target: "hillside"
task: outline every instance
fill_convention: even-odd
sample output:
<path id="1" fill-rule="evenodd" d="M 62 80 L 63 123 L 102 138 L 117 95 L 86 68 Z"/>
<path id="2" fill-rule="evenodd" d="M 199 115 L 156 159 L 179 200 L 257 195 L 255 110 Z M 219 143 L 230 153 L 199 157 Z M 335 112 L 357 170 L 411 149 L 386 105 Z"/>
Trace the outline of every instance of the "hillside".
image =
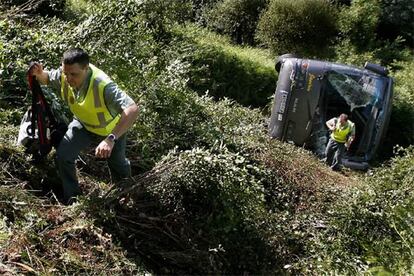
<path id="1" fill-rule="evenodd" d="M 413 274 L 414 214 L 414 89 L 412 81 L 413 50 L 399 39 L 367 37 L 365 50 L 355 43 L 357 34 L 346 27 L 374 2 L 355 1 L 338 9 L 341 33 L 318 58 L 347 62 L 369 58 L 388 66 L 396 82 L 390 129 L 380 156 L 369 172 L 334 172 L 307 150 L 269 138 L 266 127 L 277 75 L 273 68 L 276 51 L 289 44 L 285 41 L 256 44 L 252 41 L 251 26 L 263 11 L 261 18 L 270 18 L 273 7 L 287 1 L 253 1 L 260 12 L 236 17 L 240 28 L 227 29 L 237 9 L 252 8 L 243 1 L 94 1 L 90 0 L 46 1 L 9 1 L 1 3 L 0 24 L 0 116 L 2 125 L 0 134 L 0 273 L 7 275 L 34 274 L 58 275 L 183 274 Z M 61 203 L 61 184 L 54 165 L 55 151 L 41 164 L 33 164 L 24 149 L 15 145 L 21 118 L 32 101 L 25 79 L 28 61 L 39 60 L 48 68 L 58 68 L 63 50 L 74 46 L 82 47 L 91 55 L 93 63 L 106 72 L 138 103 L 140 110 L 138 119 L 128 134 L 127 153 L 132 165 L 132 178 L 118 182 L 112 179 L 105 161 L 95 159 L 93 150 L 83 153 L 77 165 L 82 195 L 75 204 L 67 206 Z M 54 109 L 71 116 L 60 101 Z M 401 26 L 401 36 L 409 38 L 409 31 Z M 260 33 L 265 36 L 266 25 L 262 22 Z M 52 90 L 44 88 L 49 99 L 53 96 Z M 378 15 L 386 8 L 380 5 Z"/>

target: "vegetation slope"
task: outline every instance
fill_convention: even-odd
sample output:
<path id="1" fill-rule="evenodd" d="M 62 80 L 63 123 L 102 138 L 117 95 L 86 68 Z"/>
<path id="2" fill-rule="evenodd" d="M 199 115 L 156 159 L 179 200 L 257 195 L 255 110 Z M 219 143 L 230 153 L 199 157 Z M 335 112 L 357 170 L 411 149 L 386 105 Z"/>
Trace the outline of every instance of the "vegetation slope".
<path id="1" fill-rule="evenodd" d="M 253 44 L 251 33 L 242 36 L 219 27 L 233 24 L 215 24 L 221 20 L 233 20 L 230 11 L 251 6 L 229 1 L 106 1 L 64 1 L 44 7 L 25 5 L 23 1 L 6 1 L 0 18 L 1 110 L 0 157 L 2 169 L 0 175 L 0 272 L 11 275 L 23 273 L 44 274 L 142 274 L 148 272 L 159 274 L 247 274 L 291 273 L 298 274 L 413 273 L 413 189 L 414 149 L 410 145 L 413 141 L 414 106 L 410 51 L 394 41 L 382 46 L 375 37 L 369 37 L 364 49 L 356 43 L 359 33 L 351 32 L 348 26 L 365 13 L 360 10 L 376 8 L 375 1 L 353 1 L 351 5 L 338 3 L 339 40 L 324 52 L 324 57 L 335 60 L 357 60 L 366 57 L 388 62 L 397 81 L 391 129 L 386 146 L 394 150 L 394 157 L 366 174 L 339 174 L 331 171 L 309 152 L 271 139 L 266 135 L 267 109 L 276 79 L 272 63 L 272 52 L 290 45 L 284 42 L 266 50 L 232 44 L 233 34 Z M 128 153 L 133 165 L 133 177 L 121 183 L 113 183 L 104 162 L 95 160 L 91 152 L 83 153 L 78 164 L 83 195 L 75 205 L 64 206 L 59 203 L 59 180 L 54 169 L 53 152 L 43 164 L 34 166 L 21 148 L 14 146 L 20 119 L 30 101 L 24 75 L 29 61 L 37 58 L 48 68 L 58 68 L 62 50 L 78 45 L 89 52 L 95 64 L 104 70 L 140 104 L 140 117 L 129 134 Z M 278 5 L 288 5 L 288 1 L 275 1 L 267 6 L 266 1 L 257 1 L 264 13 L 261 20 L 270 20 Z M 204 29 L 201 25 L 231 36 L 227 39 Z M 371 28 L 376 21 L 370 17 L 361 32 Z M 246 17 L 244 25 L 259 20 L 258 16 Z M 265 35 L 267 25 L 262 21 L 260 34 Z M 17 10 L 11 4 L 21 4 Z M 405 148 L 393 148 L 398 143 Z"/>

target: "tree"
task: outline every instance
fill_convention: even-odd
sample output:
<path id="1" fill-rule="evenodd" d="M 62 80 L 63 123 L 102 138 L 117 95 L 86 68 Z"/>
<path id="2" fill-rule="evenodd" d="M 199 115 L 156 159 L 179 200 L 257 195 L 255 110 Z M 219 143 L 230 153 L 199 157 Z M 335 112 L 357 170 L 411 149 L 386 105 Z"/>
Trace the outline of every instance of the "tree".
<path id="1" fill-rule="evenodd" d="M 210 9 L 206 14 L 207 26 L 220 33 L 229 35 L 233 41 L 239 44 L 247 44 L 254 45 L 254 36 L 257 24 L 260 14 L 267 4 L 268 0 L 225 0 L 220 2 L 219 2 Z"/>
<path id="2" fill-rule="evenodd" d="M 323 0 L 299 0 L 295 1 L 285 0 L 273 0 L 261 17 L 258 24 L 256 36 L 259 41 L 264 45 L 272 49 L 275 53 L 280 54 L 291 52 L 304 55 L 321 56 L 327 48 L 337 33 L 336 20 L 336 16 L 337 12 L 334 6 L 327 1 Z"/>

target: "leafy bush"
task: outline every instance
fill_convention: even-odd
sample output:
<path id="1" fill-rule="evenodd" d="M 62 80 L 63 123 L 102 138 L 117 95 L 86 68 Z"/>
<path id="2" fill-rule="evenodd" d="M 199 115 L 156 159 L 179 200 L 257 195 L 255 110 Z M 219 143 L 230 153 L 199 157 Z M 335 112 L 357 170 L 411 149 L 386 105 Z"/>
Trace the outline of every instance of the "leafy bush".
<path id="1" fill-rule="evenodd" d="M 268 173 L 264 169 L 248 160 L 245 156 L 221 150 L 216 153 L 210 150 L 195 149 L 179 155 L 179 162 L 158 184 L 153 186 L 152 191 L 157 197 L 168 213 L 172 213 L 185 219 L 187 225 L 191 225 L 195 232 L 203 233 L 203 239 L 208 240 L 208 248 L 217 248 L 225 261 L 220 271 L 230 273 L 239 273 L 249 271 L 255 273 L 269 269 L 264 259 L 268 251 L 264 242 L 257 231 L 257 223 L 264 218 L 264 199 L 262 191 L 262 183 L 266 180 Z M 162 162 L 170 162 L 168 158 Z"/>
<path id="2" fill-rule="evenodd" d="M 264 45 L 273 50 L 275 54 L 294 53 L 306 56 L 315 56 L 320 57 L 325 55 L 328 47 L 337 34 L 336 19 L 336 10 L 328 1 L 322 0 L 301 0 L 297 1 L 279 0 L 272 0 L 267 9 L 262 15 L 259 21 L 257 29 L 257 39 Z"/>
<path id="3" fill-rule="evenodd" d="M 333 189 L 322 188 L 311 183 L 292 185 L 280 178 L 277 171 L 273 171 L 259 161 L 252 152 L 235 153 L 226 148 L 226 139 L 222 142 L 218 141 L 208 149 L 195 148 L 184 152 L 175 151 L 171 152 L 159 162 L 151 171 L 131 179 L 127 188 L 112 192 L 104 201 L 111 207 L 108 211 L 113 217 L 103 214 L 107 218 L 105 223 L 112 234 L 118 236 L 127 249 L 133 251 L 139 246 L 138 252 L 144 259 L 148 259 L 155 273 L 228 274 L 252 273 L 257 274 L 279 273 L 286 272 L 283 266 L 294 262 L 297 258 L 306 257 L 309 253 L 303 250 L 304 246 L 314 230 L 312 225 L 318 222 L 318 215 L 312 211 L 320 210 L 321 204 L 328 205 L 339 193 Z M 249 143 L 245 136 L 237 142 Z M 102 211 L 102 207 L 96 206 L 92 208 Z M 225 116 L 233 117 L 230 113 Z"/>
<path id="4" fill-rule="evenodd" d="M 388 4 L 375 0 L 370 1 L 353 1 L 351 5 L 342 7 L 339 18 L 340 34 L 340 38 L 335 48 L 337 60 L 346 60 L 350 63 L 355 64 L 362 64 L 364 60 L 374 61 L 383 65 L 391 65 L 396 60 L 402 60 L 406 59 L 406 52 L 410 50 L 404 50 L 405 39 L 397 35 L 391 35 L 384 33 L 382 20 L 386 20 L 387 14 L 385 14 L 387 9 L 394 9 Z M 396 5 L 395 9 L 404 7 L 405 3 L 401 3 L 401 5 Z M 390 18 L 395 16 L 393 14 L 389 14 Z M 396 34 L 395 29 L 396 25 L 392 32 Z"/>
<path id="5" fill-rule="evenodd" d="M 10 8 L 10 12 L 15 13 L 40 14 L 39 15 L 47 17 L 61 16 L 66 4 L 66 0 L 34 0 L 30 1 L 24 0 L 3 0 L 0 5 L 4 5 L 5 7 Z"/>
<path id="6" fill-rule="evenodd" d="M 394 158 L 389 166 L 383 166 L 365 179 L 364 183 L 350 190 L 330 213 L 330 226 L 319 232 L 316 237 L 311 240 L 312 247 L 311 251 L 318 252 L 308 265 L 317 269 L 316 273 L 324 271 L 335 271 L 340 274 L 370 273 L 411 274 L 413 270 L 414 223 L 413 219 L 414 213 L 414 152 L 412 147 L 404 152 L 403 156 Z"/>
<path id="7" fill-rule="evenodd" d="M 344 7 L 342 8 L 338 18 L 341 39 L 349 40 L 351 45 L 355 46 L 358 52 L 372 49 L 374 43 L 376 39 L 376 31 L 378 24 L 381 10 L 378 0 L 372 0 L 366 1 L 362 0 L 356 0 L 352 2 L 350 7 Z"/>
<path id="8" fill-rule="evenodd" d="M 36 22 L 42 27 L 36 28 L 28 28 L 28 22 L 18 20 L 11 18 L 0 19 L 0 75 L 2 80 L 0 82 L 0 98 L 7 100 L 8 106 L 1 104 L 6 108 L 14 109 L 19 108 L 20 113 L 23 114 L 24 106 L 29 104 L 31 97 L 26 95 L 28 90 L 26 82 L 26 74 L 29 62 L 35 60 L 41 61 L 46 67 L 55 66 L 59 64 L 63 49 L 67 49 L 73 42 L 73 27 L 69 24 L 58 19 L 44 19 L 39 17 Z M 17 124 L 19 119 L 9 123 Z"/>
<path id="9" fill-rule="evenodd" d="M 380 38 L 385 39 L 394 40 L 400 35 L 405 41 L 407 46 L 413 47 L 414 39 L 414 5 L 412 1 L 408 0 L 401 0 L 397 1 L 387 0 L 380 0 L 381 12 L 378 27 L 378 34 Z"/>
<path id="10" fill-rule="evenodd" d="M 268 0 L 225 0 L 215 4 L 213 8 L 206 13 L 207 26 L 218 33 L 229 35 L 236 44 L 248 44 L 253 45 L 255 32 L 260 13 L 266 7 Z"/>
<path id="11" fill-rule="evenodd" d="M 414 77 L 414 73 L 411 68 L 414 66 L 414 62 L 410 61 L 402 61 L 394 64 L 398 71 L 391 73 L 395 80 L 393 107 L 389 129 L 386 139 L 385 144 L 388 155 L 392 155 L 392 149 L 396 144 L 404 147 L 414 144 L 414 83 L 411 81 Z"/>
<path id="12" fill-rule="evenodd" d="M 375 51 L 371 50 L 372 51 L 365 51 L 361 52 L 356 45 L 353 45 L 349 40 L 345 39 L 337 42 L 339 43 L 334 46 L 335 56 L 335 61 L 346 64 L 351 64 L 355 66 L 363 67 L 365 62 L 368 61 L 374 63 L 385 65 L 381 63 L 380 59 L 376 57 Z"/>
<path id="13" fill-rule="evenodd" d="M 191 2 L 193 15 L 192 17 L 195 22 L 204 26 L 206 25 L 206 23 L 205 14 L 220 0 L 188 0 Z"/>
<path id="14" fill-rule="evenodd" d="M 178 32 L 184 36 L 184 43 L 173 46 L 177 49 L 184 49 L 179 55 L 183 60 L 190 63 L 188 70 L 188 86 L 202 95 L 206 93 L 218 99 L 226 97 L 231 99 L 242 105 L 256 107 L 263 107 L 270 102 L 269 98 L 274 92 L 276 81 L 276 73 L 274 69 L 273 57 L 267 51 L 244 47 L 234 46 L 227 40 L 210 32 L 189 26 L 188 27 L 179 29 Z"/>
<path id="15" fill-rule="evenodd" d="M 159 30 L 154 30 L 147 27 L 149 23 L 145 21 L 143 13 L 145 8 L 141 2 L 131 3 L 128 1 L 114 1 L 106 0 L 98 4 L 95 8 L 95 12 L 87 18 L 74 29 L 74 34 L 72 35 L 77 41 L 74 45 L 84 48 L 90 54 L 92 62 L 106 72 L 120 85 L 130 93 L 135 92 L 139 93 L 140 88 L 145 85 L 143 75 L 147 69 L 145 64 L 150 63 L 149 59 L 157 55 L 159 51 L 154 36 Z M 126 33 L 130 34 L 127 36 L 123 35 Z M 131 95 L 134 97 L 139 95 Z"/>
<path id="16" fill-rule="evenodd" d="M 155 34 L 154 38 L 158 40 L 167 39 L 171 38 L 169 35 L 170 26 L 177 22 L 182 23 L 192 18 L 192 4 L 190 0 L 180 1 L 170 0 L 166 1 L 148 0 L 142 3 L 142 11 L 144 19 L 148 27 L 152 29 Z M 132 5 L 127 2 L 127 5 Z"/>

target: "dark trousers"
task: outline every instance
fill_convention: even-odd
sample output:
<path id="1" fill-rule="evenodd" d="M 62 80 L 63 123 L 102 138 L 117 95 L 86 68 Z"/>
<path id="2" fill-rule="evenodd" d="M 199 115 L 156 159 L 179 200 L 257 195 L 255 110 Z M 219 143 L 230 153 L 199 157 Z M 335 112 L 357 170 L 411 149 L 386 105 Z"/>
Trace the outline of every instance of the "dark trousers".
<path id="1" fill-rule="evenodd" d="M 342 163 L 342 157 L 345 150 L 345 143 L 340 143 L 330 138 L 325 151 L 327 165 L 331 167 L 331 169 L 335 170 L 339 170 Z"/>
<path id="2" fill-rule="evenodd" d="M 67 202 L 72 198 L 80 194 L 80 190 L 76 172 L 75 162 L 80 152 L 88 148 L 93 144 L 98 145 L 105 137 L 100 136 L 87 131 L 79 121 L 74 120 L 69 124 L 68 129 L 58 147 L 56 153 L 56 161 L 58 172 L 63 184 L 64 201 Z M 108 164 L 112 175 L 119 178 L 125 178 L 131 176 L 130 161 L 125 157 L 126 141 L 126 135 L 124 135 L 116 141 L 110 157 L 108 160 Z"/>

